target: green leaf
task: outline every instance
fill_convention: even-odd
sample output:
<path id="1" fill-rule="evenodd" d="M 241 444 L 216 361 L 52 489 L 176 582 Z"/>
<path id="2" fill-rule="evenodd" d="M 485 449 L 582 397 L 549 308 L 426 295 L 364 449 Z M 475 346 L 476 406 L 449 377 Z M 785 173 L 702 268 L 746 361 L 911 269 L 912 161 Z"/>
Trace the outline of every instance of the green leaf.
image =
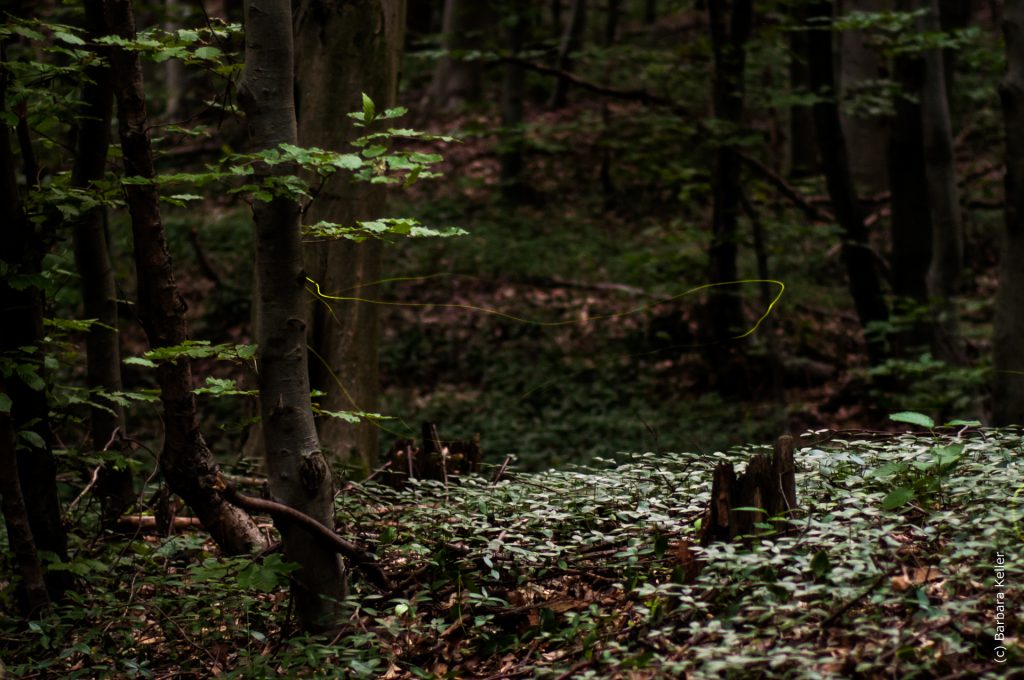
<path id="1" fill-rule="evenodd" d="M 79 37 L 64 30 L 54 30 L 54 36 L 55 38 L 69 44 L 78 45 L 86 45 L 85 41 Z"/>
<path id="2" fill-rule="evenodd" d="M 926 415 L 916 412 L 905 411 L 888 415 L 891 421 L 912 424 L 931 429 L 935 427 L 935 423 L 933 419 Z"/>
<path id="3" fill-rule="evenodd" d="M 980 427 L 982 424 L 982 422 L 978 420 L 969 420 L 955 419 L 948 422 L 943 426 L 948 427 Z"/>
<path id="4" fill-rule="evenodd" d="M 812 571 L 816 577 L 821 578 L 825 576 L 833 569 L 826 551 L 822 550 L 817 552 L 812 559 L 810 566 Z"/>
<path id="5" fill-rule="evenodd" d="M 0 413 L 7 414 L 11 412 L 12 405 L 12 401 L 8 395 L 4 393 L 0 393 Z"/>
<path id="6" fill-rule="evenodd" d="M 195 50 L 194 55 L 197 59 L 212 60 L 221 56 L 222 54 L 221 50 L 215 47 L 209 46 L 201 47 Z"/>
<path id="7" fill-rule="evenodd" d="M 30 430 L 22 430 L 18 432 L 18 437 L 23 440 L 31 446 L 40 449 L 45 449 L 46 445 L 44 440 L 37 432 Z"/>
<path id="8" fill-rule="evenodd" d="M 909 487 L 899 487 L 888 494 L 882 502 L 882 508 L 885 510 L 892 510 L 905 504 L 915 497 L 915 491 Z"/>
<path id="9" fill-rule="evenodd" d="M 889 462 L 866 473 L 865 477 L 868 477 L 878 479 L 884 479 L 903 472 L 907 471 L 907 464 L 900 462 Z"/>
<path id="10" fill-rule="evenodd" d="M 369 123 L 375 118 L 375 106 L 373 101 L 366 93 L 362 93 L 363 123 Z"/>
<path id="11" fill-rule="evenodd" d="M 35 366 L 27 364 L 18 364 L 15 368 L 18 377 L 24 382 L 26 386 L 35 391 L 41 391 L 45 389 L 46 383 L 38 374 Z"/>
<path id="12" fill-rule="evenodd" d="M 338 154 L 329 160 L 329 165 L 342 169 L 349 170 L 356 170 L 360 168 L 364 160 L 355 154 Z"/>
<path id="13" fill-rule="evenodd" d="M 141 357 L 128 357 L 123 360 L 123 363 L 127 365 L 135 365 L 150 368 L 154 368 L 158 365 L 151 360 Z"/>

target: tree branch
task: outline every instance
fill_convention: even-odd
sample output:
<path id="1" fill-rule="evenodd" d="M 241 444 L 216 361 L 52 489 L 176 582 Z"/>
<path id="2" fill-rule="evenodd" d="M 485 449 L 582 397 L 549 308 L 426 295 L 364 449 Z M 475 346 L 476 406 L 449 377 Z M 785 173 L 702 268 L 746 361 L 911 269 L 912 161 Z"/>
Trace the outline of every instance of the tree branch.
<path id="1" fill-rule="evenodd" d="M 372 583 L 385 590 L 390 589 L 390 582 L 376 560 L 376 556 L 362 549 L 355 544 L 339 536 L 327 527 L 305 513 L 278 502 L 240 494 L 231 482 L 221 475 L 218 479 L 222 496 L 230 503 L 250 513 L 262 512 L 271 515 L 275 521 L 287 521 L 302 527 L 323 544 L 352 561 L 356 567 L 362 571 Z"/>

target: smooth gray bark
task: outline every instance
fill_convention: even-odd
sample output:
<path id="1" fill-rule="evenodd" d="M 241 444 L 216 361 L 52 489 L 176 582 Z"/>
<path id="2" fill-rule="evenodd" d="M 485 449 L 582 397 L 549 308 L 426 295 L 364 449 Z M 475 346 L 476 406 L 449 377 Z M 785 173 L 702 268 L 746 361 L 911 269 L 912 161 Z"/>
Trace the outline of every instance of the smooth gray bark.
<path id="1" fill-rule="evenodd" d="M 315 519 L 329 529 L 334 530 L 333 482 L 330 468 L 322 454 L 312 412 L 306 342 L 306 305 L 308 300 L 300 237 L 300 205 L 289 197 L 278 196 L 268 203 L 256 201 L 253 209 L 256 234 L 256 268 L 258 295 L 259 394 L 267 473 L 273 498 Z M 245 71 L 238 98 L 245 112 L 253 151 L 298 143 L 294 90 L 294 59 L 291 0 L 248 0 L 245 5 Z M 293 591 L 298 616 L 305 630 L 319 630 L 335 625 L 341 600 L 347 593 L 347 583 L 340 556 L 317 541 L 309 531 L 283 522 L 280 526 L 287 559 L 300 564 Z M 297 168 L 284 164 L 258 169 L 261 177 L 296 174 Z"/>
<path id="2" fill-rule="evenodd" d="M 995 320 L 993 388 L 993 422 L 997 425 L 1024 424 L 1024 266 L 1024 140 L 1024 0 L 1007 0 L 1004 13 L 1003 30 L 1005 36 L 1008 69 L 1000 90 L 1006 131 L 1006 171 L 1005 184 L 1006 200 L 1005 231 L 1003 235 Z"/>
<path id="3" fill-rule="evenodd" d="M 923 143 L 932 229 L 932 256 L 927 278 L 929 294 L 935 305 L 934 351 L 937 358 L 953 363 L 960 363 L 964 360 L 955 300 L 960 291 L 963 271 L 963 230 L 953 144 L 953 135 L 946 88 L 943 55 L 940 50 L 930 50 L 924 54 L 924 71 L 920 93 Z M 928 10 L 920 20 L 920 29 L 923 33 L 940 31 L 938 0 L 920 0 L 920 8 Z"/>
<path id="4" fill-rule="evenodd" d="M 857 185 L 870 192 L 878 193 L 888 188 L 888 165 L 887 161 L 889 126 L 887 118 L 882 116 L 850 115 L 841 108 L 843 130 L 848 143 L 851 172 Z M 838 38 L 839 85 L 841 99 L 846 100 L 871 87 L 870 81 L 878 80 L 885 74 L 887 67 L 886 59 L 879 47 L 871 44 L 871 37 L 868 31 L 843 31 Z M 842 14 L 853 12 L 879 12 L 893 9 L 893 0 L 841 0 Z"/>
<path id="5" fill-rule="evenodd" d="M 482 93 L 482 66 L 480 61 L 463 58 L 463 52 L 481 49 L 484 32 L 489 30 L 490 10 L 488 0 L 445 0 L 442 18 L 442 46 L 446 53 L 437 64 L 423 108 L 446 111 L 455 110 L 469 102 L 479 101 Z"/>
<path id="6" fill-rule="evenodd" d="M 335 5 L 327 12 L 320 3 L 305 0 L 296 6 L 294 21 L 297 54 L 296 77 L 300 145 L 351 152 L 350 141 L 362 133 L 345 114 L 361 109 L 361 92 L 370 95 L 379 111 L 394 105 L 404 29 L 405 3 L 401 0 L 379 0 Z M 378 365 L 380 335 L 378 306 L 357 301 L 325 299 L 310 305 L 309 341 L 318 356 L 310 357 L 312 387 L 327 393 L 320 404 L 326 409 L 377 412 L 379 388 Z M 372 284 L 381 278 L 381 242 L 354 243 L 341 240 L 306 246 L 305 265 L 309 276 L 318 282 L 323 293 L 338 297 L 375 297 Z M 326 183 L 304 217 L 311 224 L 322 220 L 342 224 L 381 217 L 386 209 L 386 193 L 382 186 L 353 182 L 341 172 Z M 332 461 L 349 465 L 356 476 L 369 474 L 377 460 L 378 429 L 371 421 L 354 425 L 331 417 L 319 422 L 320 441 Z"/>

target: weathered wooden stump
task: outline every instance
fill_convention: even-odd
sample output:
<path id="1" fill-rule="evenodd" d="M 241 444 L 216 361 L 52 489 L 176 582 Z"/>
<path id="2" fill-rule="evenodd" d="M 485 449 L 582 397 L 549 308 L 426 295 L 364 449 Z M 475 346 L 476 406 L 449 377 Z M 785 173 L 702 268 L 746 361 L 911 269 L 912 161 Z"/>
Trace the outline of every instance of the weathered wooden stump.
<path id="1" fill-rule="evenodd" d="M 738 536 L 752 536 L 767 530 L 756 525 L 764 523 L 768 518 L 786 515 L 796 508 L 794 449 L 793 437 L 787 435 L 778 438 L 771 457 L 758 453 L 750 461 L 745 472 L 737 477 L 732 463 L 723 463 L 714 469 L 711 498 L 702 527 L 701 544 L 705 546 L 714 541 L 732 541 Z"/>
<path id="2" fill-rule="evenodd" d="M 385 455 L 387 467 L 383 475 L 384 482 L 395 488 L 400 488 L 410 479 L 448 481 L 449 476 L 456 476 L 478 472 L 481 460 L 480 437 L 477 433 L 470 441 L 441 440 L 436 424 L 423 422 L 421 441 L 418 447 L 413 440 L 403 440 L 396 443 Z"/>

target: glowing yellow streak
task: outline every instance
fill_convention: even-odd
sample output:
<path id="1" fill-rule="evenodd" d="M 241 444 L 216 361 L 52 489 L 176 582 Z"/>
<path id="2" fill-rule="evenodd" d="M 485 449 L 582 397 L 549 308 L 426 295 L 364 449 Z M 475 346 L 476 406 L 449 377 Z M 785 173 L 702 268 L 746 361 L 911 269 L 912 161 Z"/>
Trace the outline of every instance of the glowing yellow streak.
<path id="1" fill-rule="evenodd" d="M 414 308 L 448 308 L 479 312 L 521 323 L 544 327 L 561 327 L 617 318 L 633 315 L 705 290 L 718 287 L 768 283 L 778 287 L 777 293 L 753 326 L 739 335 L 733 336 L 729 340 L 738 340 L 753 335 L 768 317 L 785 292 L 785 283 L 770 279 L 751 279 L 703 284 L 668 298 L 623 312 L 591 317 L 587 320 L 571 319 L 556 321 L 538 321 L 520 317 L 496 310 L 470 305 L 451 303 L 415 303 L 347 296 L 328 295 L 322 292 L 319 283 L 310 277 L 305 277 L 314 289 L 307 288 L 329 311 L 335 321 L 340 323 L 327 300 L 341 301 Z M 319 360 L 355 411 L 362 410 L 324 358 L 307 344 L 310 352 Z M 432 279 L 450 275 L 445 273 L 413 277 L 396 277 L 358 285 L 339 292 L 345 292 L 383 283 Z M 371 424 L 383 431 L 400 437 L 404 435 L 381 425 L 378 421 L 370 420 Z M 556 381 L 557 379 L 542 384 L 520 396 L 520 400 Z M 669 347 L 633 356 L 662 352 Z M 410 427 L 402 420 L 403 426 Z"/>
<path id="2" fill-rule="evenodd" d="M 778 287 L 778 292 L 752 327 L 740 334 L 729 338 L 733 340 L 743 339 L 753 334 L 770 314 L 784 293 L 785 285 L 782 281 L 767 279 L 751 279 L 703 284 L 666 299 L 661 300 L 623 312 L 594 316 L 585 321 L 577 319 L 567 319 L 556 321 L 540 321 L 520 317 L 497 310 L 472 305 L 452 303 L 417 303 L 374 299 L 355 296 L 329 295 L 321 291 L 319 283 L 307 276 L 306 280 L 315 288 L 311 292 L 320 300 L 359 302 L 376 305 L 415 308 L 437 308 L 460 309 L 479 312 L 521 323 L 542 327 L 562 327 L 572 325 L 581 325 L 590 321 L 600 321 L 623 317 L 644 312 L 660 305 L 669 303 L 704 290 L 719 287 L 767 283 Z M 421 277 L 407 277 L 412 280 Z"/>

